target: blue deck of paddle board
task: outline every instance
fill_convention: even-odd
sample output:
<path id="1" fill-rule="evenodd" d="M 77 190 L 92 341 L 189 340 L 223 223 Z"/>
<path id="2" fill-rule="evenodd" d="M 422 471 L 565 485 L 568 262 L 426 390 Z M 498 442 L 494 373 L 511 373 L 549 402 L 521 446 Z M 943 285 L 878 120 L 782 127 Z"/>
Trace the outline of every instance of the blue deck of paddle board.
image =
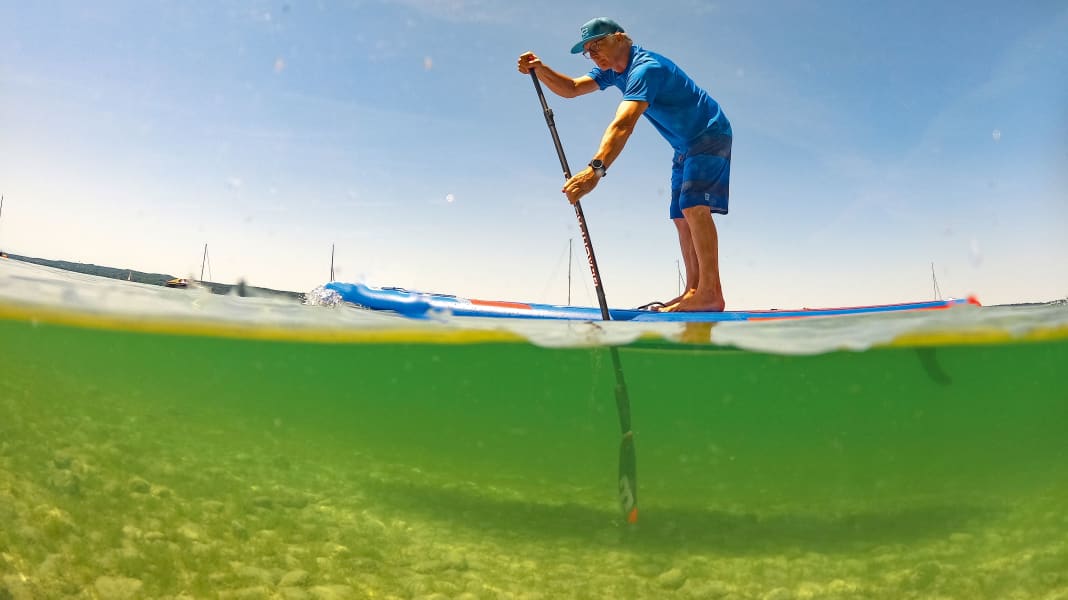
<path id="1" fill-rule="evenodd" d="M 514 302 L 471 300 L 454 296 L 410 291 L 397 288 L 376 288 L 360 284 L 330 282 L 325 287 L 338 293 L 344 301 L 372 310 L 393 312 L 412 318 L 429 318 L 436 315 L 447 315 L 463 317 L 495 317 L 595 321 L 603 318 L 598 308 Z M 663 313 L 630 309 L 609 309 L 612 320 L 633 321 L 717 322 L 833 316 L 945 308 L 953 305 L 970 303 L 969 299 L 952 299 L 920 302 L 853 307 L 756 311 L 694 312 Z"/>

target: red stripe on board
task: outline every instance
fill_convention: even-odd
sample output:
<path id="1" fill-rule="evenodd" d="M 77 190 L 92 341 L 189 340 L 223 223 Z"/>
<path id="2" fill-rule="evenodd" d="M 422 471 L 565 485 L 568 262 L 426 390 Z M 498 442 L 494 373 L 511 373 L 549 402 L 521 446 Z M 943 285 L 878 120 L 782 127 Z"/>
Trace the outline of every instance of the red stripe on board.
<path id="1" fill-rule="evenodd" d="M 918 307 L 901 310 L 891 310 L 863 312 L 840 314 L 814 315 L 817 316 L 846 316 L 852 314 L 876 314 L 884 312 L 907 312 L 933 310 L 943 310 L 955 306 L 955 304 L 948 303 L 943 305 L 930 306 L 926 307 Z M 745 320 L 752 321 L 766 321 L 805 318 L 813 318 L 813 315 L 782 315 L 784 316 L 750 317 Z M 876 305 L 864 307 L 846 307 L 835 309 L 802 309 L 802 311 L 819 312 L 825 311 L 844 310 L 855 308 L 876 308 L 900 306 L 906 305 L 911 303 L 903 303 L 894 305 Z M 968 298 L 968 303 L 981 306 L 977 298 L 973 296 Z"/>
<path id="2" fill-rule="evenodd" d="M 532 308 L 529 304 L 514 302 L 481 300 L 471 299 L 469 303 L 479 306 L 487 306 L 503 308 L 510 308 L 527 310 L 531 310 Z"/>
<path id="3" fill-rule="evenodd" d="M 869 305 L 863 305 L 839 307 L 828 307 L 816 308 L 806 307 L 800 310 L 809 311 L 826 311 L 845 310 L 894 308 L 901 307 L 912 307 L 922 302 L 904 302 L 900 303 L 885 304 Z M 929 307 L 920 307 L 910 308 L 909 310 L 937 309 L 946 308 L 953 305 L 953 301 L 940 301 L 946 304 Z"/>

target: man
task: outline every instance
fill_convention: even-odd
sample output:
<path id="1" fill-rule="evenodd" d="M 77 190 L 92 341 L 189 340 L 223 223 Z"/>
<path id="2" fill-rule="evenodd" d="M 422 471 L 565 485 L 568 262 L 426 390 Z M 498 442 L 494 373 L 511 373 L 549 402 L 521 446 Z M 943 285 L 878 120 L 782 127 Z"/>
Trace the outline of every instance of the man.
<path id="1" fill-rule="evenodd" d="M 670 60 L 635 44 L 619 24 L 609 18 L 595 18 L 581 27 L 581 39 L 571 50 L 572 54 L 581 53 L 597 65 L 586 75 L 574 78 L 561 74 L 544 65 L 533 52 L 523 53 L 518 60 L 518 70 L 527 75 L 532 68 L 540 81 L 560 97 L 572 98 L 615 86 L 624 92 L 614 119 L 605 132 L 598 150 L 587 167 L 566 182 L 562 190 L 572 204 L 594 189 L 623 149 L 640 116 L 644 115 L 675 150 L 672 171 L 670 214 L 677 230 L 686 270 L 686 292 L 659 308 L 664 311 L 723 311 L 725 306 L 718 265 L 718 236 L 711 213 L 727 214 L 732 127 L 717 102 Z"/>

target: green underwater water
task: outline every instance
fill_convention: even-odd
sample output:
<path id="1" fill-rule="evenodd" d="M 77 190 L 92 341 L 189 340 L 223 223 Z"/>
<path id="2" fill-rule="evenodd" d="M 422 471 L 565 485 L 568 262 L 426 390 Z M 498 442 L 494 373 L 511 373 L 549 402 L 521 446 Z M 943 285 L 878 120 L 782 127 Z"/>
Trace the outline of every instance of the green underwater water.
<path id="1" fill-rule="evenodd" d="M 326 343 L 167 335 L 0 320 L 0 599 L 31 597 L 496 598 L 1068 598 L 1068 340 L 884 348 L 803 356 L 772 355 L 715 346 L 643 341 L 619 348 L 633 411 L 641 518 L 636 528 L 623 524 L 614 497 L 619 434 L 611 361 L 605 348 L 545 348 L 518 342 L 451 344 L 428 342 Z"/>

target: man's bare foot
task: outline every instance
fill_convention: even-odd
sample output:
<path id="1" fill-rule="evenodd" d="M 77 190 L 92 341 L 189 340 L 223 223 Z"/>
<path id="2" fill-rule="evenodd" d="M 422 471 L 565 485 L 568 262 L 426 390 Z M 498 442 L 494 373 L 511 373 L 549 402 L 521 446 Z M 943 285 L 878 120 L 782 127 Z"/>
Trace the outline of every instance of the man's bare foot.
<path id="1" fill-rule="evenodd" d="M 683 294 L 663 303 L 663 306 L 658 309 L 658 312 L 670 312 L 682 301 L 693 296 L 696 292 L 696 289 L 688 289 Z"/>
<path id="2" fill-rule="evenodd" d="M 725 299 L 721 296 L 715 297 L 710 294 L 699 294 L 695 293 L 687 296 L 678 302 L 667 306 L 660 312 L 722 312 L 725 308 Z"/>

